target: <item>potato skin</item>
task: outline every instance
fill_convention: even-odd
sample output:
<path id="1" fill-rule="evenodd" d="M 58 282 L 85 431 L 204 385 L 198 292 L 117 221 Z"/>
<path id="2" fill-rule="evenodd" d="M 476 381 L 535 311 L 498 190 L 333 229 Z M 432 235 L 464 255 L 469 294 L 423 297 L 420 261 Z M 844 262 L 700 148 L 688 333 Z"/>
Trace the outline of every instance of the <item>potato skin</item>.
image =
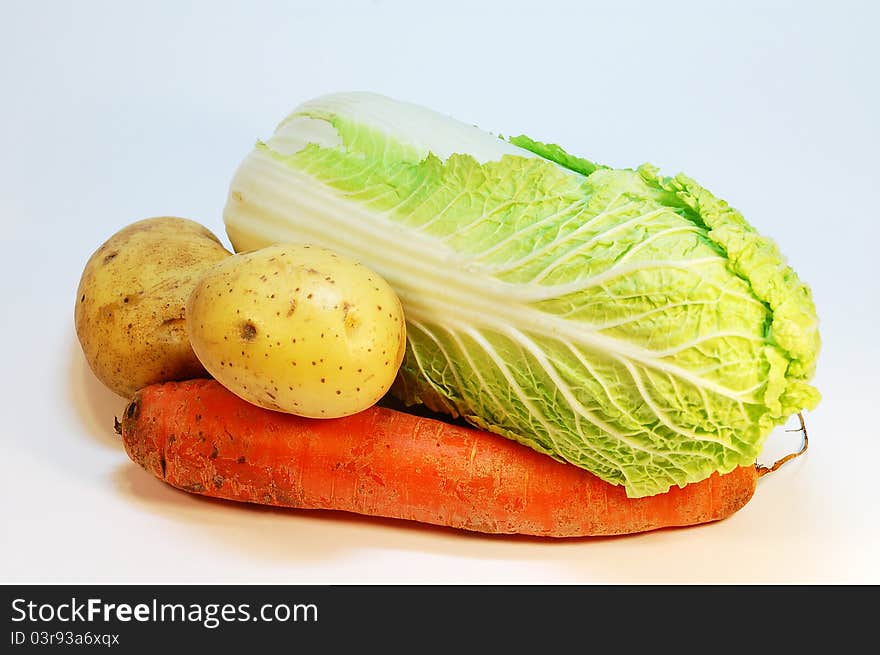
<path id="1" fill-rule="evenodd" d="M 74 317 L 77 336 L 89 366 L 99 380 L 120 396 L 129 398 L 138 390 L 152 383 L 207 376 L 206 372 L 190 346 L 185 327 L 185 303 L 197 280 L 206 269 L 232 255 L 212 232 L 197 222 L 179 217 L 164 216 L 143 219 L 122 228 L 103 243 L 87 261 L 79 283 Z"/>
<path id="2" fill-rule="evenodd" d="M 312 418 L 332 418 L 354 414 L 376 403 L 390 387 L 401 364 L 405 349 L 406 328 L 400 300 L 388 283 L 376 273 L 357 262 L 325 248 L 308 244 L 279 244 L 235 255 L 212 268 L 200 279 L 187 304 L 187 329 L 192 346 L 208 372 L 226 387 L 250 403 L 266 408 Z"/>

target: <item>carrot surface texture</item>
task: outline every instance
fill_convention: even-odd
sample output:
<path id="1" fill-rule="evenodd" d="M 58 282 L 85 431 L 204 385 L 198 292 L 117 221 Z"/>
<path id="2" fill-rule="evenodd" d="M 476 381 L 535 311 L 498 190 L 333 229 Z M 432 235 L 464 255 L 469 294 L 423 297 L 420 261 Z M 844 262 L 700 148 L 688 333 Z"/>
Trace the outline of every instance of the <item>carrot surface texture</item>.
<path id="1" fill-rule="evenodd" d="M 211 497 L 291 508 L 341 510 L 360 514 L 408 520 L 478 532 L 563 537 L 615 535 L 706 523 L 726 518 L 743 507 L 754 494 L 758 474 L 755 466 L 746 466 L 654 496 L 628 499 L 623 487 L 612 485 L 576 466 L 560 462 L 500 435 L 378 406 L 347 417 L 331 419 L 310 419 L 263 409 L 241 399 L 212 379 L 150 385 L 136 393 L 126 408 L 120 425 L 126 451 L 133 461 L 174 487 Z"/>

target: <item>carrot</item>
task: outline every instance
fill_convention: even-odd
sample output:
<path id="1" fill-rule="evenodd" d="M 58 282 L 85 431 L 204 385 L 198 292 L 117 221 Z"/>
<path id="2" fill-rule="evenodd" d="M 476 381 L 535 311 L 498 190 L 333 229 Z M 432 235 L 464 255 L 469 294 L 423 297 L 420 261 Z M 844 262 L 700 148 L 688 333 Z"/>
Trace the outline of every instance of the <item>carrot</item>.
<path id="1" fill-rule="evenodd" d="M 752 465 L 649 497 L 628 499 L 623 488 L 608 483 L 574 465 L 562 463 L 511 440 L 491 433 L 377 406 L 348 417 L 333 419 L 308 419 L 260 408 L 239 398 L 212 379 L 151 385 L 136 393 L 124 412 L 121 431 L 129 457 L 160 479 L 180 489 L 217 498 L 302 509 L 330 509 L 409 520 L 486 533 L 511 533 L 557 537 L 615 535 L 712 522 L 729 516 L 744 506 L 754 494 L 759 471 Z"/>

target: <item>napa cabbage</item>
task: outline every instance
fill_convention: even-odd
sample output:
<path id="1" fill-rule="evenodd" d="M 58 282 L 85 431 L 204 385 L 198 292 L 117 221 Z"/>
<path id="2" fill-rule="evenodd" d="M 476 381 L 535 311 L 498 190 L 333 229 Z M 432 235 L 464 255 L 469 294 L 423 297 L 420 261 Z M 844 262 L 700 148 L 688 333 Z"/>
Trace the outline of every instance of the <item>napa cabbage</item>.
<path id="1" fill-rule="evenodd" d="M 360 260 L 389 281 L 401 298 L 407 321 L 407 349 L 393 392 L 401 401 L 441 411 L 588 470 L 634 497 L 653 495 L 755 462 L 769 433 L 795 413 L 815 407 L 820 395 L 811 383 L 820 346 L 817 314 L 810 290 L 792 270 L 772 240 L 759 234 L 739 212 L 685 175 L 666 176 L 650 164 L 627 170 L 604 166 L 524 136 L 507 140 L 425 108 L 366 92 L 324 96 L 302 104 L 244 159 L 231 183 L 223 220 L 234 248 L 240 252 L 283 241 L 314 242 Z"/>

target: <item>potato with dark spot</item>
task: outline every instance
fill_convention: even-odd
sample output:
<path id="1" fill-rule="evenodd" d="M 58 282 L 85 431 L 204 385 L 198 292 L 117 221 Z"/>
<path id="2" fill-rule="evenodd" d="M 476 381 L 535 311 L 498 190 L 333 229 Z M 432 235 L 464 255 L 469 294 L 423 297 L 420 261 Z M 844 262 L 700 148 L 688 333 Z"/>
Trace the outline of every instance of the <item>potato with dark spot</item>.
<path id="1" fill-rule="evenodd" d="M 232 255 L 212 232 L 195 221 L 176 217 L 155 217 L 137 221 L 114 234 L 92 255 L 86 264 L 78 287 L 75 312 L 76 333 L 88 364 L 98 379 L 119 395 L 128 397 L 148 384 L 206 376 L 206 372 L 191 348 L 186 331 L 186 301 L 202 272 Z"/>
<path id="2" fill-rule="evenodd" d="M 187 329 L 193 349 L 209 373 L 227 388 L 249 402 L 265 408 L 313 418 L 333 418 L 357 413 L 376 403 L 388 391 L 401 365 L 405 349 L 406 330 L 400 298 L 385 280 L 362 264 L 325 248 L 306 244 L 278 244 L 258 250 L 236 254 L 207 271 L 195 286 L 187 305 Z"/>

